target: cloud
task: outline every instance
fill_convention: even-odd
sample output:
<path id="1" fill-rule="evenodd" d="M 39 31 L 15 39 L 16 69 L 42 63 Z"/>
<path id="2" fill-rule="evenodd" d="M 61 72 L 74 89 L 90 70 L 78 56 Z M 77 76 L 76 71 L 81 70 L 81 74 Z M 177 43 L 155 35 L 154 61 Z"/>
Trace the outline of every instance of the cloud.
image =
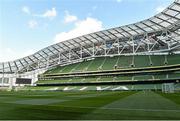
<path id="1" fill-rule="evenodd" d="M 74 22 L 78 20 L 77 16 L 73 15 L 70 15 L 68 11 L 65 11 L 65 15 L 66 13 L 64 20 L 65 23 L 69 23 Z"/>
<path id="2" fill-rule="evenodd" d="M 18 52 L 18 51 L 11 48 L 3 48 L 0 52 L 0 62 L 12 61 L 18 59 L 28 56 L 36 52 L 36 50 L 30 49 L 26 51 L 22 51 Z"/>
<path id="3" fill-rule="evenodd" d="M 122 2 L 122 0 L 115 0 L 118 2 Z"/>
<path id="4" fill-rule="evenodd" d="M 23 12 L 27 14 L 31 14 L 29 7 L 25 6 L 23 6 L 22 9 Z"/>
<path id="5" fill-rule="evenodd" d="M 164 6 L 158 6 L 156 9 L 156 13 L 159 13 L 163 11 L 166 7 Z"/>
<path id="6" fill-rule="evenodd" d="M 56 43 L 64 41 L 70 39 L 86 34 L 88 34 L 94 32 L 99 31 L 103 29 L 102 24 L 102 22 L 94 18 L 87 17 L 85 20 L 83 20 L 75 22 L 75 28 L 74 28 L 71 30 L 67 32 L 63 32 L 59 33 L 56 35 L 54 40 L 55 42 Z"/>
<path id="7" fill-rule="evenodd" d="M 52 18 L 57 16 L 57 12 L 55 8 L 50 9 L 52 10 L 48 10 L 42 15 L 43 17 Z"/>
<path id="8" fill-rule="evenodd" d="M 32 29 L 36 28 L 38 26 L 38 22 L 35 20 L 30 20 L 28 23 L 28 27 Z"/>
<path id="9" fill-rule="evenodd" d="M 41 14 L 31 13 L 30 9 L 28 8 L 30 7 L 25 6 L 21 8 L 23 9 L 22 10 L 23 12 L 32 16 L 38 17 L 49 18 L 53 18 L 57 16 L 57 12 L 55 7 L 51 8 L 53 9 L 47 10 L 43 13 Z"/>

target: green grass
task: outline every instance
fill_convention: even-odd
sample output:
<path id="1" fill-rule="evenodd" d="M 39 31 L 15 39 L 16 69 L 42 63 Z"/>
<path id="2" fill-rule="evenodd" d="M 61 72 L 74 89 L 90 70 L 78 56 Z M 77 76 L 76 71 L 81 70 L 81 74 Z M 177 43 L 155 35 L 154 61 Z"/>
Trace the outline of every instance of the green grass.
<path id="1" fill-rule="evenodd" d="M 171 119 L 171 120 L 175 119 L 180 120 L 180 98 L 179 93 L 171 94 L 164 94 L 160 92 L 141 92 L 143 91 L 138 92 L 134 91 L 122 92 L 98 92 L 94 91 L 88 92 L 56 92 L 34 91 L 21 91 L 19 92 L 0 92 L 0 119 L 3 120 L 7 119 L 9 120 L 13 119 L 20 120 L 27 119 L 31 120 L 35 119 L 40 120 L 45 119 L 49 120 L 58 119 L 84 119 L 82 120 L 91 119 L 98 120 L 104 119 L 109 120 L 114 119 L 118 120 L 119 119 L 137 119 L 135 120 L 144 119 L 152 119 L 150 120 L 159 119 L 164 119 L 166 120 Z"/>

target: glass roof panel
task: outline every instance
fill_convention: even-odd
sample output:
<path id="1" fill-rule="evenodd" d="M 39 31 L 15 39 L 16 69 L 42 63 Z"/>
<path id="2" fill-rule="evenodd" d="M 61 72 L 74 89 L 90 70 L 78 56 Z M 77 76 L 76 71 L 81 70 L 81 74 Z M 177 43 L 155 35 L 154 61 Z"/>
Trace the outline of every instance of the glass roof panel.
<path id="1" fill-rule="evenodd" d="M 109 37 L 106 36 L 102 37 L 106 40 L 109 40 Z"/>
<path id="2" fill-rule="evenodd" d="M 144 28 L 148 26 L 145 26 L 145 25 L 141 23 L 137 23 L 137 24 L 140 28 Z M 145 23 L 145 22 L 144 21 L 144 23 Z"/>
<path id="3" fill-rule="evenodd" d="M 151 22 L 152 21 L 158 24 L 158 23 L 163 22 L 163 21 L 157 18 L 151 18 Z"/>
<path id="4" fill-rule="evenodd" d="M 14 66 L 16 65 L 12 62 L 10 62 L 11 68 Z"/>
<path id="5" fill-rule="evenodd" d="M 104 31 L 102 32 L 106 35 L 107 35 L 111 34 L 107 31 Z"/>
<path id="6" fill-rule="evenodd" d="M 103 39 L 99 37 L 95 39 L 99 40 L 97 41 L 102 41 Z"/>
<path id="7" fill-rule="evenodd" d="M 180 6 L 176 4 L 171 8 L 176 10 L 179 11 L 180 11 Z"/>
<path id="8" fill-rule="evenodd" d="M 160 29 L 161 28 L 157 25 L 155 25 L 151 26 L 151 27 L 156 30 Z"/>
<path id="9" fill-rule="evenodd" d="M 152 31 L 152 29 L 148 27 L 144 28 L 145 31 Z"/>
<path id="10" fill-rule="evenodd" d="M 115 38 L 115 36 L 111 34 L 112 35 L 108 35 L 111 39 Z"/>
<path id="11" fill-rule="evenodd" d="M 134 31 L 130 31 L 128 32 L 132 35 L 136 35 L 137 33 Z"/>
<path id="12" fill-rule="evenodd" d="M 121 28 L 126 31 L 131 31 L 131 29 L 125 26 Z"/>
<path id="13" fill-rule="evenodd" d="M 108 30 L 113 34 L 119 33 L 113 29 L 110 29 L 112 30 Z"/>
<path id="14" fill-rule="evenodd" d="M 130 36 L 128 33 L 124 32 L 122 33 L 120 33 L 127 37 L 128 36 Z"/>
<path id="15" fill-rule="evenodd" d="M 130 25 L 128 26 L 134 30 L 138 30 L 139 28 L 134 25 Z"/>
<path id="16" fill-rule="evenodd" d="M 10 69 L 8 68 L 4 68 L 5 73 L 6 72 L 10 72 Z"/>
<path id="17" fill-rule="evenodd" d="M 163 14 L 159 15 L 158 17 L 164 20 L 170 19 L 171 17 L 166 16 Z"/>
<path id="18" fill-rule="evenodd" d="M 171 10 L 167 10 L 166 14 L 168 14 L 172 16 L 176 16 L 174 15 L 178 14 L 178 12 Z"/>
<path id="19" fill-rule="evenodd" d="M 114 29 L 120 33 L 122 33 L 123 32 L 121 28 L 116 28 Z"/>
<path id="20" fill-rule="evenodd" d="M 159 24 L 165 27 L 169 27 L 167 26 L 172 25 L 166 22 L 162 22 L 162 23 Z"/>
<path id="21" fill-rule="evenodd" d="M 28 64 L 22 59 L 20 60 L 23 65 L 24 65 Z"/>
<path id="22" fill-rule="evenodd" d="M 21 67 L 23 65 L 19 62 L 21 61 L 16 61 L 16 65 L 19 67 Z"/>
<path id="23" fill-rule="evenodd" d="M 102 37 L 105 36 L 103 33 L 99 32 L 96 34 Z"/>
<path id="24" fill-rule="evenodd" d="M 138 33 L 143 33 L 144 31 L 140 29 L 136 30 Z"/>
<path id="25" fill-rule="evenodd" d="M 176 17 L 176 18 L 180 19 L 180 15 L 179 13 Z"/>
<path id="26" fill-rule="evenodd" d="M 116 34 L 115 35 L 120 38 L 124 36 L 119 33 L 118 33 Z"/>

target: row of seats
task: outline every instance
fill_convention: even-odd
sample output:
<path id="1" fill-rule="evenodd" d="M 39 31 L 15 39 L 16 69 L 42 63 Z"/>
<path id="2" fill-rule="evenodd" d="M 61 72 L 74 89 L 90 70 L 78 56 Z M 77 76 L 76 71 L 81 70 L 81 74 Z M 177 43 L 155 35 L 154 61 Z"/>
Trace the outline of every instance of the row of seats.
<path id="1" fill-rule="evenodd" d="M 42 84 L 41 83 L 45 84 L 58 83 L 76 83 L 93 82 L 97 82 L 112 81 L 112 82 L 115 81 L 139 81 L 154 80 L 169 79 L 179 79 L 180 77 L 180 72 L 176 72 L 176 73 L 163 74 L 151 75 L 144 75 L 128 76 L 123 76 L 107 77 L 102 77 L 86 78 L 66 78 L 55 80 L 40 80 L 36 83 L 38 84 Z"/>
<path id="2" fill-rule="evenodd" d="M 123 56 L 105 57 L 99 57 L 92 60 L 85 60 L 82 62 L 77 63 L 64 66 L 59 66 L 48 71 L 44 73 L 46 74 L 61 73 L 80 72 L 92 71 L 111 70 L 117 69 L 132 68 L 150 67 L 155 66 L 160 66 L 169 65 L 180 64 L 180 55 L 178 54 L 176 55 L 145 55 L 127 56 Z"/>

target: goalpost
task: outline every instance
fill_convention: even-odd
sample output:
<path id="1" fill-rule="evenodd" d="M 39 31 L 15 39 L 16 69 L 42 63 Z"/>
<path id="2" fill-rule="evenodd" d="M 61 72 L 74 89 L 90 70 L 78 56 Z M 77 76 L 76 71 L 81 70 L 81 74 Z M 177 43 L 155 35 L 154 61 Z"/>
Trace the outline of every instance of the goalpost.
<path id="1" fill-rule="evenodd" d="M 166 83 L 162 84 L 162 92 L 165 93 L 174 93 L 175 91 L 175 84 L 173 83 Z"/>

